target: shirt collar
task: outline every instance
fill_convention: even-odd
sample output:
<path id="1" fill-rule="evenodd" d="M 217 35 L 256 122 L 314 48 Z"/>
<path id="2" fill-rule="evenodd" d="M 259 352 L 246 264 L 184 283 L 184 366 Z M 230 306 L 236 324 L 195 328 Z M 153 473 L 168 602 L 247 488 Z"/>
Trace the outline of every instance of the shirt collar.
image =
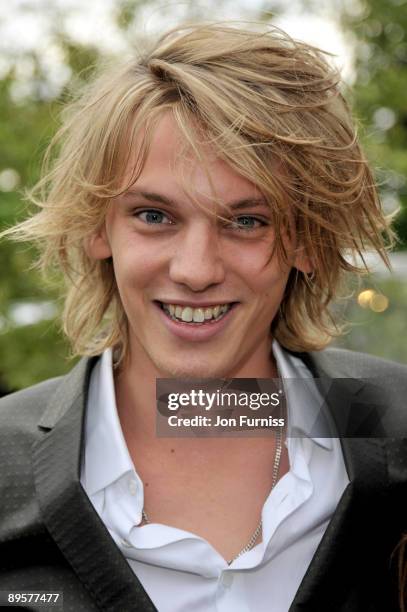
<path id="1" fill-rule="evenodd" d="M 283 381 L 287 400 L 288 422 L 288 437 L 305 437 L 309 438 L 319 445 L 329 450 L 333 448 L 332 438 L 327 421 L 321 409 L 323 403 L 323 398 L 317 388 L 311 372 L 300 358 L 284 350 L 277 341 L 273 340 L 272 346 L 273 354 L 276 360 L 278 372 Z M 315 437 L 315 427 L 322 436 Z"/>
<path id="2" fill-rule="evenodd" d="M 127 472 L 134 472 L 134 467 L 122 431 L 117 411 L 114 386 L 112 360 L 112 349 L 106 349 L 92 371 L 89 389 L 86 423 L 86 439 L 85 462 L 84 468 L 86 487 L 89 494 L 93 494 L 103 489 Z"/>

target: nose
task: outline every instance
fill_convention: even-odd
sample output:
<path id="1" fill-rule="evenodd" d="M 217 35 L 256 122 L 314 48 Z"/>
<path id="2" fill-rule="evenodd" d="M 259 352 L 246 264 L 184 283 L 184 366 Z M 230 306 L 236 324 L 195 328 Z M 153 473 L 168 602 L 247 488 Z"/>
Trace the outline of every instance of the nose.
<path id="1" fill-rule="evenodd" d="M 177 244 L 170 262 L 169 274 L 172 281 L 186 286 L 194 292 L 202 291 L 212 286 L 223 282 L 225 275 L 225 268 L 220 249 L 219 238 L 215 229 L 211 223 L 207 221 L 198 222 L 184 231 L 182 235 L 177 235 Z"/>

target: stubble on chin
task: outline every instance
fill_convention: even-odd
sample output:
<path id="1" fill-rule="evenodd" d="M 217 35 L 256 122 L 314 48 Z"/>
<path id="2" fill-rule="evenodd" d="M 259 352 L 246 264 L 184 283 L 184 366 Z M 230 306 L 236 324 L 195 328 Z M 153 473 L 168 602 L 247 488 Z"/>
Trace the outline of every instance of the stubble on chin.
<path id="1" fill-rule="evenodd" d="M 155 364 L 159 371 L 162 378 L 188 379 L 207 378 L 228 378 L 227 372 L 228 368 L 225 366 L 221 367 L 218 363 L 210 363 L 206 360 L 203 360 L 199 358 L 185 358 L 183 363 L 180 358 L 176 359 L 165 359 L 155 360 Z"/>

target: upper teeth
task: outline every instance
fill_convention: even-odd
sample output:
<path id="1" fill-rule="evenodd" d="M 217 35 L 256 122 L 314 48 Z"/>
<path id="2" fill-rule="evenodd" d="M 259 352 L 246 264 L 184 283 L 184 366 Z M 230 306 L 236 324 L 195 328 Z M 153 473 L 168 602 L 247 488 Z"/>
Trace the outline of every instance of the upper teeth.
<path id="1" fill-rule="evenodd" d="M 172 316 L 184 322 L 202 323 L 206 320 L 216 319 L 223 315 L 230 308 L 230 304 L 218 305 L 210 307 L 200 308 L 195 308 L 188 306 L 182 306 L 174 304 L 163 304 L 164 309 Z"/>

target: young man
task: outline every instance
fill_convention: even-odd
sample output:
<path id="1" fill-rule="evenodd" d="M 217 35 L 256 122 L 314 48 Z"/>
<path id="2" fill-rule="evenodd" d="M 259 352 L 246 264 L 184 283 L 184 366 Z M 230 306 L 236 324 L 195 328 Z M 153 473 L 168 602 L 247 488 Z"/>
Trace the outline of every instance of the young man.
<path id="1" fill-rule="evenodd" d="M 59 154 L 34 197 L 40 212 L 10 232 L 17 238 L 35 238 L 43 245 L 43 265 L 58 263 L 65 275 L 67 287 L 63 326 L 77 354 L 85 356 L 69 375 L 12 395 L 1 402 L 2 499 L 0 591 L 63 591 L 64 610 L 255 611 L 397 610 L 397 589 L 391 557 L 405 526 L 406 455 L 402 439 L 389 441 L 406 427 L 400 394 L 406 386 L 405 367 L 363 355 L 324 348 L 337 331 L 328 310 L 345 272 L 360 271 L 352 257 L 372 247 L 386 260 L 385 239 L 392 236 L 381 210 L 371 173 L 361 152 L 334 72 L 325 62 L 322 53 L 273 29 L 254 32 L 217 25 L 183 27 L 162 38 L 150 53 L 94 80 L 71 108 L 57 139 Z M 156 378 L 306 378 L 302 393 L 287 395 L 287 436 L 251 437 L 159 438 L 156 434 Z M 371 439 L 315 434 L 315 418 L 323 419 L 317 431 L 324 431 L 332 417 L 342 435 L 355 436 L 355 424 L 368 406 Z M 325 391 L 321 379 L 334 379 L 323 414 L 317 410 Z"/>

